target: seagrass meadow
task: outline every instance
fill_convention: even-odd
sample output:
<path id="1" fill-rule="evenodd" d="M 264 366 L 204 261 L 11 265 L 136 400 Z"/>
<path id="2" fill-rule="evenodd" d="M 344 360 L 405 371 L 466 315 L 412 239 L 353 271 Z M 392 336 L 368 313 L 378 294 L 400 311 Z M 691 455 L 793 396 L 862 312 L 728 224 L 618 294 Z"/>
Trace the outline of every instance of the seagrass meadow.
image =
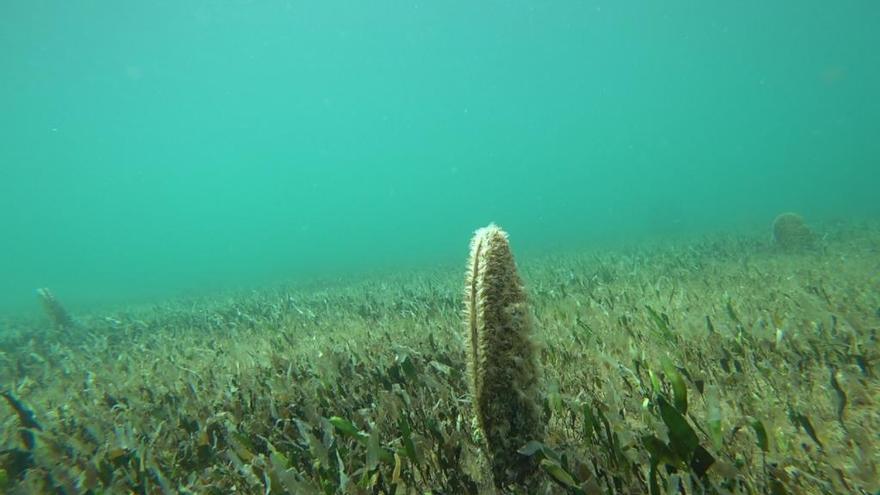
<path id="1" fill-rule="evenodd" d="M 529 485 L 494 486 L 472 414 L 467 382 L 462 267 L 455 266 L 366 279 L 262 290 L 73 315 L 74 324 L 54 328 L 46 317 L 4 319 L 0 355 L 0 493 L 398 494 L 529 493 L 616 494 L 876 494 L 880 488 L 880 402 L 880 225 L 838 224 L 818 227 L 821 237 L 802 251 L 780 250 L 765 232 L 718 235 L 621 249 L 539 256 L 518 260 L 534 322 L 540 378 L 539 398 L 547 431 L 541 440 L 523 443 L 518 453 L 538 466 Z"/>

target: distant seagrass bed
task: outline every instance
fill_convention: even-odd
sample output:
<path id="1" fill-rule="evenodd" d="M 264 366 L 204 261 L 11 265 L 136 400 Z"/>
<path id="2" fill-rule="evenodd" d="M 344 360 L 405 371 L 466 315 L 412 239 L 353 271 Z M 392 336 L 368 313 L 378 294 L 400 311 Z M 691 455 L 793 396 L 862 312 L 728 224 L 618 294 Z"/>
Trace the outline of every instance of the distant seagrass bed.
<path id="1" fill-rule="evenodd" d="M 538 468 L 530 486 L 494 483 L 471 410 L 466 361 L 464 282 L 466 239 L 462 239 L 462 266 L 329 285 L 271 289 L 89 314 L 59 312 L 55 326 L 35 304 L 34 317 L 0 319 L 0 493 L 172 493 L 227 494 L 437 493 L 744 494 L 876 493 L 880 488 L 880 368 L 880 226 L 872 224 L 818 226 L 809 237 L 794 218 L 783 217 L 775 228 L 810 240 L 806 245 L 771 240 L 771 233 L 717 235 L 691 240 L 631 248 L 517 259 L 533 320 L 541 387 L 535 398 L 546 426 L 542 438 L 522 444 L 517 454 Z"/>

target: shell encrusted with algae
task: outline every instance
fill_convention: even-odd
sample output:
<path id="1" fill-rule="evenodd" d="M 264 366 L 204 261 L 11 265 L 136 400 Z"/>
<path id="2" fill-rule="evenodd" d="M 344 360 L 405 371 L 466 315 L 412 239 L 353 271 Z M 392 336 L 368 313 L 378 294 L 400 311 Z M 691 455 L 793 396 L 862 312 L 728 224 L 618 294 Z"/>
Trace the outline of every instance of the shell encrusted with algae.
<path id="1" fill-rule="evenodd" d="M 532 321 L 528 310 L 526 293 L 517 271 L 506 233 L 492 224 L 476 231 L 471 243 L 466 279 L 465 294 L 468 365 L 473 410 L 487 449 L 496 484 L 520 481 L 532 468 L 530 461 L 516 452 L 530 440 L 541 440 L 543 433 L 538 386 L 539 379 L 534 347 L 531 339 Z"/>
<path id="2" fill-rule="evenodd" d="M 773 226 L 773 239 L 776 244 L 784 250 L 791 251 L 807 248 L 811 246 L 815 239 L 815 235 L 805 223 L 802 217 L 794 213 L 784 213 L 779 215 L 774 219 Z"/>

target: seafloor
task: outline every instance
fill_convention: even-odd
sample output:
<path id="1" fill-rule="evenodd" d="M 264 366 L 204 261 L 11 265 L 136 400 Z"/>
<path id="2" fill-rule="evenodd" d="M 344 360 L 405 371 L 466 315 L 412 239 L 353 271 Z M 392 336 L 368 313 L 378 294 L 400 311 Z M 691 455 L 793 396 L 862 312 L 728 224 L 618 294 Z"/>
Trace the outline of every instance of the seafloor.
<path id="1" fill-rule="evenodd" d="M 488 493 L 495 491 L 469 408 L 462 321 L 462 288 L 467 239 L 463 239 L 462 267 L 173 302 L 73 316 L 75 324 L 55 328 L 35 303 L 34 317 L 0 319 L 0 493 L 197 493 L 201 494 Z M 520 267 L 535 318 L 547 435 L 521 450 L 540 466 L 527 486 L 502 487 L 503 492 L 611 494 L 741 494 L 878 493 L 880 453 L 880 228 L 874 224 L 823 225 L 813 246 L 786 251 L 771 243 L 769 233 L 725 235 L 632 248 L 521 259 Z"/>

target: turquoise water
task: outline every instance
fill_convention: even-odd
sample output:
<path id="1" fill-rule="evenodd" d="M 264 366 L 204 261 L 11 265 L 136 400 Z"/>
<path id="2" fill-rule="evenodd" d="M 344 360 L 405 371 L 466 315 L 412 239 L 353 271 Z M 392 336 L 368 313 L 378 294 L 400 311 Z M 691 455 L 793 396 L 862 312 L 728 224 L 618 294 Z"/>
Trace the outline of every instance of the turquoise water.
<path id="1" fill-rule="evenodd" d="M 505 227 L 521 253 L 767 226 L 779 211 L 797 211 L 814 222 L 879 216 L 880 154 L 880 5 L 873 1 L 725 2 L 462 1 L 422 2 L 80 1 L 4 0 L 0 12 L 0 311 L 38 310 L 33 289 L 48 286 L 71 307 L 139 301 L 204 291 L 442 263 L 463 263 L 471 231 L 493 220 Z"/>

